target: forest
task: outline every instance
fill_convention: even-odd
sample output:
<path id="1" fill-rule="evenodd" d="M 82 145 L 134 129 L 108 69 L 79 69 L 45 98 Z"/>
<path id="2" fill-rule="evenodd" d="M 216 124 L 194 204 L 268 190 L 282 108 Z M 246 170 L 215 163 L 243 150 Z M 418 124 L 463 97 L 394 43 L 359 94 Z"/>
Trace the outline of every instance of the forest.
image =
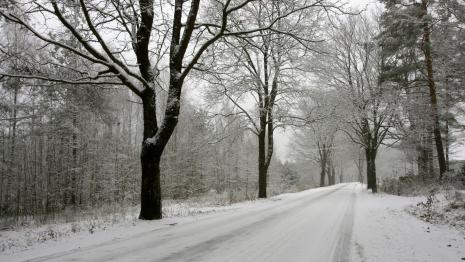
<path id="1" fill-rule="evenodd" d="M 446 184 L 465 187 L 465 114 L 465 3 L 459 0 L 381 0 L 370 6 L 334 0 L 1 0 L 0 5 L 0 226 L 4 228 L 33 221 L 40 224 L 63 220 L 70 221 L 96 212 L 119 212 L 137 207 L 139 220 L 158 220 L 164 216 L 165 201 L 185 201 L 189 199 L 220 198 L 228 204 L 346 182 L 362 182 L 373 193 L 380 191 L 397 194 L 419 185 Z"/>

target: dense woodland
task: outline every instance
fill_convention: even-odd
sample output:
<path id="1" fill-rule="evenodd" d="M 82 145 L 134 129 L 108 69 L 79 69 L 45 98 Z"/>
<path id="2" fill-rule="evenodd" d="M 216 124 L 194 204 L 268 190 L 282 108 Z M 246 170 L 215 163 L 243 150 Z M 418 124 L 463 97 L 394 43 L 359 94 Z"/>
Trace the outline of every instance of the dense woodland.
<path id="1" fill-rule="evenodd" d="M 300 0 L 159 0 L 62 0 L 5 0 L 0 2 L 0 217 L 5 225 L 30 219 L 45 222 L 67 214 L 75 214 L 105 207 L 117 211 L 140 204 L 140 219 L 162 219 L 162 199 L 180 200 L 213 194 L 226 196 L 230 203 L 349 181 L 363 182 L 375 193 L 383 181 L 376 172 L 382 150 L 392 149 L 401 156 L 405 168 L 391 177 L 419 181 L 463 183 L 465 174 L 454 170 L 452 158 L 463 144 L 465 97 L 465 4 L 457 0 L 380 0 L 378 4 L 369 8 L 356 8 L 342 1 Z M 276 138 L 285 136 L 290 140 L 286 150 L 276 151 Z"/>

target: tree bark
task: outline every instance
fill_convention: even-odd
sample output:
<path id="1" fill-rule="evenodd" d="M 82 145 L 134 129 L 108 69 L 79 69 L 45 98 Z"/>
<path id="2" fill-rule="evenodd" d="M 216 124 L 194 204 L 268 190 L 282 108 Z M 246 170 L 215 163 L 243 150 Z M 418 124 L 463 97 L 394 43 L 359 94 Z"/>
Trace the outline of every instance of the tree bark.
<path id="1" fill-rule="evenodd" d="M 326 169 L 326 162 L 325 160 L 320 163 L 321 170 L 320 171 L 320 187 L 324 187 L 325 185 Z"/>
<path id="2" fill-rule="evenodd" d="M 0 168 L 0 211 L 0 215 L 2 215 L 3 217 L 4 201 L 5 192 L 6 190 L 4 188 L 4 182 L 6 177 L 6 173 L 4 171 L 4 165 L 1 165 Z M 3 130 L 2 129 L 1 134 L 2 134 L 1 139 L 2 160 L 0 161 L 3 163 L 5 163 L 5 150 L 6 146 L 5 141 L 5 135 Z"/>
<path id="3" fill-rule="evenodd" d="M 169 63 L 170 75 L 169 86 L 166 106 L 163 121 L 160 127 L 157 126 L 156 107 L 156 96 L 154 87 L 145 88 L 141 95 L 143 105 L 144 127 L 143 141 L 141 155 L 142 172 L 141 197 L 141 210 L 139 218 L 149 220 L 162 218 L 160 172 L 160 160 L 163 152 L 178 122 L 178 118 L 180 111 L 180 102 L 183 83 L 186 75 L 192 67 L 183 70 L 183 62 L 195 24 L 196 19 L 200 4 L 200 0 L 192 0 L 190 10 L 184 27 L 182 21 L 184 0 L 176 0 L 175 4 L 170 49 L 170 59 Z M 154 77 L 150 63 L 148 47 L 153 20 L 153 0 L 141 0 L 140 5 L 146 7 L 141 9 L 141 21 L 143 25 L 138 30 L 138 40 L 134 47 L 139 64 L 139 69 L 143 78 L 149 83 L 153 83 Z M 219 34 L 216 38 L 212 38 L 198 55 L 205 51 L 207 47 L 219 38 Z"/>
<path id="4" fill-rule="evenodd" d="M 258 157 L 258 165 L 259 173 L 258 184 L 259 188 L 258 197 L 261 198 L 266 198 L 267 196 L 267 174 L 266 157 L 265 155 L 266 151 L 266 140 L 265 142 L 266 137 L 265 136 L 266 134 L 264 126 L 263 126 L 260 131 L 258 135 L 258 150 L 259 148 Z M 266 125 L 266 118 L 265 121 L 264 125 Z"/>
<path id="5" fill-rule="evenodd" d="M 421 137 L 420 142 L 416 149 L 418 153 L 417 160 L 418 169 L 418 173 L 424 181 L 430 179 L 434 177 L 433 156 L 433 143 L 431 131 L 428 124 L 424 133 Z"/>
<path id="6" fill-rule="evenodd" d="M 373 194 L 377 192 L 377 188 L 376 167 L 376 157 L 377 153 L 375 149 L 370 148 L 366 148 L 365 151 L 366 156 L 367 176 L 367 188 L 372 190 Z"/>
<path id="7" fill-rule="evenodd" d="M 335 185 L 336 183 L 336 173 L 335 168 L 333 163 L 331 166 L 331 180 L 330 185 Z"/>
<path id="8" fill-rule="evenodd" d="M 445 111 L 446 115 L 445 120 L 445 131 L 444 129 L 445 135 L 444 141 L 445 145 L 445 155 L 446 167 L 446 171 L 450 171 L 450 140 L 449 119 L 449 113 L 450 109 L 449 96 L 449 83 L 448 76 L 446 76 L 445 79 Z"/>
<path id="9" fill-rule="evenodd" d="M 72 133 L 72 144 L 71 142 L 72 150 L 72 169 L 71 173 L 70 200 L 70 204 L 73 208 L 76 212 L 77 204 L 77 196 L 76 198 L 77 190 L 77 175 L 78 161 L 77 146 L 78 148 L 77 135 L 78 130 L 77 121 L 78 115 L 77 104 L 73 103 L 71 111 L 72 117 L 72 124 L 73 128 Z M 73 95 L 73 102 L 74 102 L 77 97 L 76 90 L 77 87 L 73 87 L 72 91 Z"/>
<path id="10" fill-rule="evenodd" d="M 363 183 L 364 182 L 363 173 L 363 168 L 362 157 L 363 151 L 362 153 L 360 149 L 359 151 L 358 160 L 357 159 L 358 163 L 357 167 L 358 169 L 358 179 L 360 183 Z"/>
<path id="11" fill-rule="evenodd" d="M 14 161 L 15 157 L 16 143 L 16 137 L 17 119 L 16 121 L 17 113 L 17 103 L 18 93 L 19 87 L 15 86 L 14 87 L 13 104 L 12 121 L 11 126 L 12 124 L 11 130 L 12 128 L 11 143 L 10 159 L 9 168 L 9 172 L 11 172 L 10 176 L 14 177 L 15 175 L 16 177 L 16 184 L 17 182 L 16 189 L 16 201 L 17 203 L 16 210 L 17 216 L 19 212 L 19 202 L 20 180 L 20 176 L 21 175 L 16 172 L 16 166 Z M 12 185 L 13 179 L 10 179 Z M 9 185 L 9 189 L 12 188 Z M 7 201 L 8 203 L 8 198 Z"/>
<path id="12" fill-rule="evenodd" d="M 142 97 L 143 105 L 143 126 L 144 126 L 142 147 L 140 159 L 141 159 L 142 176 L 141 185 L 141 207 L 139 219 L 151 220 L 156 219 L 161 219 L 162 217 L 161 190 L 160 177 L 160 167 L 159 167 L 162 150 L 158 150 L 153 144 L 146 141 L 154 137 L 158 130 L 156 119 L 156 99 L 155 92 L 150 89 L 146 89 Z"/>
<path id="13" fill-rule="evenodd" d="M 328 176 L 328 185 L 333 185 L 333 166 L 332 161 L 330 157 L 328 157 L 327 164 L 327 170 L 326 172 Z"/>

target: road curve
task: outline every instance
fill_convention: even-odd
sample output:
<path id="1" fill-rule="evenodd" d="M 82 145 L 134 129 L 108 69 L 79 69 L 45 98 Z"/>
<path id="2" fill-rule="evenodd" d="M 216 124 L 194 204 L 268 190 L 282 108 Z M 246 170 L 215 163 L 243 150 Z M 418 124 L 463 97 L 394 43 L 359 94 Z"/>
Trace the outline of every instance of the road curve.
<path id="1" fill-rule="evenodd" d="M 344 184 L 318 190 L 295 198 L 286 198 L 275 201 L 268 205 L 258 205 L 253 208 L 238 209 L 230 212 L 220 213 L 194 221 L 148 232 L 125 239 L 116 240 L 87 248 L 77 249 L 37 258 L 27 261 L 182 261 L 196 261 L 209 262 L 228 261 L 251 262 L 264 261 L 268 262 L 281 261 L 325 261 L 336 262 L 349 261 L 350 243 L 354 212 L 354 205 L 357 195 L 356 184 Z"/>

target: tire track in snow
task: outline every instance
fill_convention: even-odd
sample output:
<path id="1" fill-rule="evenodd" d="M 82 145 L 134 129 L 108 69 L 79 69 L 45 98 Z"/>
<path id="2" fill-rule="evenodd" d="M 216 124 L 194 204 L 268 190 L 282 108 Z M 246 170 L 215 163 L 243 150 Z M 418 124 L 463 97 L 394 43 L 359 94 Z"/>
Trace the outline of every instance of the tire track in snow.
<path id="1" fill-rule="evenodd" d="M 334 256 L 332 262 L 350 262 L 352 232 L 354 220 L 354 208 L 356 200 L 356 193 L 354 189 L 350 197 L 349 203 L 342 222 L 338 242 L 336 246 Z"/>

